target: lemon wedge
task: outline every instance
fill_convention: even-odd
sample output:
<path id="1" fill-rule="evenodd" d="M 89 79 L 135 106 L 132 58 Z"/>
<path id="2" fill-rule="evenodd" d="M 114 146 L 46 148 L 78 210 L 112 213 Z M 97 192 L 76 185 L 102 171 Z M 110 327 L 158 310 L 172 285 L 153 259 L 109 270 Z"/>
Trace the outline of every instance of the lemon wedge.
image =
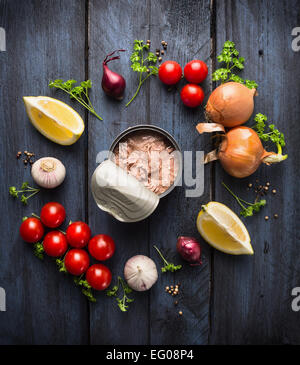
<path id="1" fill-rule="evenodd" d="M 23 98 L 28 116 L 31 122 L 39 132 L 52 141 L 62 145 L 70 145 L 76 142 L 82 134 L 84 130 L 84 122 L 78 113 L 68 105 L 54 98 L 43 96 L 29 96 Z"/>
<path id="2" fill-rule="evenodd" d="M 238 216 L 230 209 L 222 203 L 212 201 L 202 207 L 202 209 L 199 213 L 197 219 L 197 228 L 202 237 L 215 248 L 223 252 L 234 255 L 239 255 L 244 254 L 249 255 L 253 255 L 253 249 L 250 242 L 250 236 L 245 226 Z"/>

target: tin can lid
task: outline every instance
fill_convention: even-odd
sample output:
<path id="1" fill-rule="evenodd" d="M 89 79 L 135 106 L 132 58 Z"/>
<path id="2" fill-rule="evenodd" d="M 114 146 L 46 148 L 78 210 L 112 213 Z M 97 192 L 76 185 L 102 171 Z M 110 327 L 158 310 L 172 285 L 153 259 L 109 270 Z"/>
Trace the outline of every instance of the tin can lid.
<path id="1" fill-rule="evenodd" d="M 99 208 L 111 214 L 118 220 L 124 222 L 135 222 L 140 221 L 148 217 L 156 208 L 159 202 L 159 196 L 148 189 L 134 177 L 129 174 L 110 160 L 106 160 L 97 167 L 93 174 L 91 182 L 91 188 L 93 196 Z"/>

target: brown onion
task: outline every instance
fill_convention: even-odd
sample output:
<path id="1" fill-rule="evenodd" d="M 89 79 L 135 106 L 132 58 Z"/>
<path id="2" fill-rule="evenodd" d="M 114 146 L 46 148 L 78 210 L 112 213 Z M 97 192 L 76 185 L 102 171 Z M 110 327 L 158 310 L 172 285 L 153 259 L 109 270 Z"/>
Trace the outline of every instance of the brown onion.
<path id="1" fill-rule="evenodd" d="M 206 112 L 209 119 L 215 123 L 219 123 L 226 127 L 234 127 L 243 124 L 249 119 L 253 112 L 254 106 L 254 97 L 256 93 L 256 89 L 250 89 L 242 84 L 235 82 L 227 82 L 216 88 L 209 97 L 206 107 Z"/>
<path id="2" fill-rule="evenodd" d="M 264 148 L 258 135 L 253 129 L 244 126 L 240 126 L 231 129 L 225 134 L 223 140 L 220 145 L 218 150 L 213 151 L 206 156 L 205 163 L 218 159 L 219 159 L 226 172 L 232 176 L 239 178 L 243 178 L 251 175 L 257 170 L 261 163 L 270 164 L 279 162 L 286 159 L 288 155 L 282 155 L 280 150 L 280 153 L 271 152 L 267 152 Z M 200 123 L 197 127 L 199 133 L 207 132 L 212 132 L 211 123 Z"/>

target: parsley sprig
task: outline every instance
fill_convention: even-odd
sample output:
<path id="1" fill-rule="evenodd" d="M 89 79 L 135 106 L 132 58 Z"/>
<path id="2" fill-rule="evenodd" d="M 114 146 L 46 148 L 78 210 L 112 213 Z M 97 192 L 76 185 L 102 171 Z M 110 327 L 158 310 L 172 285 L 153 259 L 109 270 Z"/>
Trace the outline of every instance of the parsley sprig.
<path id="1" fill-rule="evenodd" d="M 164 263 L 164 265 L 161 269 L 162 272 L 164 273 L 168 271 L 173 272 L 174 272 L 181 269 L 182 267 L 182 265 L 174 265 L 174 264 L 167 261 L 164 257 L 160 250 L 154 244 L 153 248 L 154 247 L 162 259 Z"/>
<path id="2" fill-rule="evenodd" d="M 19 194 L 22 194 L 20 200 L 24 205 L 27 205 L 28 203 L 28 199 L 29 199 L 35 195 L 41 190 L 30 186 L 28 182 L 23 182 L 23 183 L 20 189 L 19 190 L 14 186 L 9 187 L 9 194 L 13 196 L 15 198 L 19 198 Z"/>
<path id="3" fill-rule="evenodd" d="M 44 256 L 43 254 L 44 252 L 44 248 L 42 243 L 38 242 L 37 241 L 34 245 L 34 255 L 40 259 L 41 260 L 43 260 Z"/>
<path id="4" fill-rule="evenodd" d="M 285 141 L 284 134 L 279 131 L 275 126 L 276 125 L 272 124 L 268 125 L 268 130 L 269 131 L 265 132 L 267 120 L 267 116 L 261 113 L 257 113 L 254 119 L 256 123 L 254 126 L 254 128 L 256 131 L 261 140 L 266 141 L 264 142 L 270 141 L 276 144 L 278 152 L 277 151 L 277 156 L 279 156 L 279 159 L 282 160 L 286 159 L 289 156 L 285 155 L 282 155 L 282 149 L 285 145 Z"/>
<path id="5" fill-rule="evenodd" d="M 60 89 L 69 94 L 70 98 L 77 101 L 83 106 L 91 113 L 99 119 L 103 120 L 96 112 L 90 100 L 88 93 L 92 86 L 91 80 L 87 80 L 80 83 L 80 85 L 75 86 L 77 81 L 72 79 L 64 82 L 62 79 L 57 79 L 53 81 L 50 81 L 49 86 L 51 88 L 55 88 Z"/>
<path id="6" fill-rule="evenodd" d="M 87 280 L 82 279 L 82 276 L 78 277 L 74 277 L 74 281 L 75 285 L 81 287 L 81 289 L 82 293 L 86 296 L 88 300 L 92 302 L 96 302 L 96 299 L 93 294 L 91 285 L 87 282 Z"/>
<path id="7" fill-rule="evenodd" d="M 133 52 L 130 58 L 131 63 L 131 67 L 134 71 L 138 73 L 139 81 L 138 87 L 134 95 L 126 105 L 126 108 L 133 101 L 139 92 L 142 85 L 151 75 L 158 75 L 158 69 L 155 65 L 157 61 L 157 56 L 153 53 L 149 51 L 150 46 L 148 44 L 144 44 L 144 40 L 134 40 Z M 145 72 L 148 74 L 144 77 Z"/>
<path id="8" fill-rule="evenodd" d="M 223 181 L 222 184 L 230 193 L 236 200 L 241 207 L 242 209 L 239 214 L 246 218 L 247 217 L 253 216 L 253 214 L 260 211 L 260 209 L 266 205 L 266 200 L 264 199 L 262 199 L 253 203 L 248 202 L 243 199 L 239 198 L 236 194 L 235 195 L 232 191 Z"/>
<path id="9" fill-rule="evenodd" d="M 128 297 L 127 294 L 131 294 L 132 290 L 120 276 L 118 276 L 118 283 L 110 290 L 106 290 L 106 295 L 110 297 L 115 297 L 117 302 L 118 306 L 122 312 L 126 312 L 128 308 L 128 304 L 134 301 L 134 299 Z M 117 295 L 120 288 L 123 290 L 123 297 L 120 299 Z"/>
<path id="10" fill-rule="evenodd" d="M 239 57 L 239 52 L 235 47 L 235 43 L 231 41 L 226 41 L 224 44 L 223 49 L 221 53 L 217 58 L 218 62 L 225 64 L 226 67 L 220 68 L 213 72 L 212 77 L 213 81 L 220 81 L 223 83 L 227 81 L 232 81 L 237 82 L 243 84 L 250 89 L 257 89 L 258 85 L 255 81 L 252 81 L 247 79 L 243 79 L 239 76 L 232 72 L 234 69 L 241 70 L 245 69 L 244 68 L 245 57 Z"/>

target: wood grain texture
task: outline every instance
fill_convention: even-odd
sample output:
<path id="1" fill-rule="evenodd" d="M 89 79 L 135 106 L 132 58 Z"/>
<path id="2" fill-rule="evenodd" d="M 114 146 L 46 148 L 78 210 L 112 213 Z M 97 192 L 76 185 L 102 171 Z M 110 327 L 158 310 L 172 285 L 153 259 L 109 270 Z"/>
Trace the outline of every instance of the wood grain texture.
<path id="1" fill-rule="evenodd" d="M 0 245 L 0 286 L 7 291 L 7 312 L 0 312 L 0 344 L 279 344 L 300 344 L 299 313 L 291 310 L 291 289 L 299 285 L 300 255 L 298 247 L 299 193 L 298 123 L 300 111 L 300 53 L 291 51 L 292 28 L 300 25 L 300 0 L 281 1 L 161 0 L 80 0 L 22 1 L 0 0 L 0 26 L 6 29 L 7 52 L 0 52 L 0 159 L 2 170 L 0 196 L 4 210 L 0 223 L 3 238 Z M 219 53 L 225 40 L 233 40 L 246 60 L 243 75 L 259 83 L 259 95 L 255 100 L 255 112 L 265 113 L 286 135 L 288 160 L 277 166 L 261 166 L 257 173 L 248 179 L 237 180 L 226 175 L 218 163 L 205 167 L 205 192 L 200 198 L 185 198 L 185 187 L 178 187 L 162 200 L 153 215 L 140 223 L 122 224 L 97 208 L 90 191 L 90 178 L 96 166 L 96 153 L 108 149 L 116 136 L 131 125 L 147 123 L 162 127 L 173 135 L 183 150 L 211 150 L 211 137 L 197 135 L 195 125 L 203 119 L 203 109 L 189 110 L 182 105 L 178 94 L 185 81 L 169 92 L 155 77 L 145 83 L 135 101 L 126 109 L 125 105 L 137 87 L 137 75 L 131 71 L 129 58 L 134 39 L 152 39 L 152 51 L 159 47 L 162 39 L 169 43 L 164 60 L 175 59 L 183 66 L 189 60 L 199 58 L 215 65 L 214 45 Z M 70 220 L 85 220 L 90 224 L 93 234 L 106 233 L 115 239 L 117 247 L 115 256 L 107 262 L 113 273 L 115 282 L 127 259 L 136 254 L 150 255 L 160 269 L 161 262 L 152 245 L 157 244 L 172 262 L 184 264 L 183 270 L 175 274 L 160 274 L 157 284 L 149 292 L 132 294 L 135 300 L 127 313 L 121 313 L 113 299 L 99 292 L 97 304 L 89 304 L 69 278 L 61 276 L 52 260 L 39 261 L 33 254 L 31 247 L 19 238 L 18 229 L 21 217 L 40 210 L 42 204 L 52 200 L 63 202 Z M 248 199 L 252 192 L 246 190 L 248 182 L 254 183 L 257 178 L 262 185 L 268 181 L 279 193 L 267 195 L 267 205 L 261 213 L 245 220 L 251 236 L 255 253 L 254 257 L 233 257 L 214 250 L 199 237 L 195 225 L 195 220 L 201 205 L 212 199 L 222 202 L 238 212 L 240 208 L 220 184 L 223 180 L 238 194 Z M 23 95 L 49 95 L 65 101 L 79 112 L 86 122 L 86 131 L 75 145 L 68 147 L 59 146 L 42 137 L 30 124 L 22 100 Z M 67 168 L 67 177 L 63 185 L 53 191 L 43 191 L 25 207 L 8 196 L 8 186 L 20 186 L 25 179 L 31 182 L 30 170 L 14 157 L 17 151 L 26 149 L 35 152 L 38 157 L 53 155 L 61 159 Z M 91 99 L 96 110 L 104 119 L 103 123 L 83 110 L 62 93 L 48 88 L 48 81 L 54 78 L 92 79 Z M 101 88 L 102 62 L 106 54 L 120 48 L 128 49 L 119 60 L 110 63 L 111 69 L 123 74 L 127 82 L 124 101 L 118 102 L 105 96 Z M 190 235 L 199 238 L 203 251 L 203 266 L 191 267 L 180 259 L 175 250 L 177 235 Z M 173 299 L 164 292 L 164 287 L 177 282 L 183 285 L 177 308 Z M 202 86 L 207 96 L 212 85 L 209 77 Z M 273 213 L 279 213 L 279 219 L 274 220 Z M 268 223 L 263 219 L 266 214 L 270 217 Z M 183 310 L 183 317 L 178 316 L 178 310 Z"/>
<path id="2" fill-rule="evenodd" d="M 194 56 L 209 56 L 209 2 L 183 2 L 179 5 L 158 1 L 130 2 L 116 1 L 112 3 L 90 1 L 90 48 L 89 63 L 90 77 L 97 82 L 97 87 L 100 91 L 99 69 L 105 54 L 119 48 L 124 48 L 129 51 L 121 56 L 121 62 L 110 63 L 110 67 L 127 77 L 127 91 L 124 100 L 129 100 L 137 86 L 137 75 L 130 70 L 129 58 L 134 39 L 152 39 L 152 50 L 159 48 L 162 38 L 169 42 L 166 59 L 174 58 L 183 64 L 187 59 L 188 52 Z M 186 316 L 180 319 L 173 302 L 164 292 L 164 286 L 174 280 L 174 275 L 169 273 L 160 276 L 158 283 L 149 293 L 135 293 L 135 300 L 127 314 L 121 313 L 117 307 L 112 307 L 111 298 L 101 298 L 102 306 L 91 306 L 91 343 L 118 343 L 163 344 L 206 343 L 208 336 L 209 270 L 209 260 L 210 250 L 204 250 L 205 257 L 203 267 L 193 270 L 184 265 L 185 273 L 176 275 L 176 280 L 182 281 L 185 293 L 180 305 Z M 126 128 L 135 124 L 153 124 L 164 128 L 177 138 L 183 149 L 194 149 L 199 146 L 194 130 L 195 118 L 203 118 L 203 114 L 188 110 L 181 105 L 178 91 L 170 93 L 162 86 L 158 79 L 154 77 L 144 84 L 139 95 L 126 110 L 124 102 L 115 102 L 105 96 L 100 92 L 94 102 L 102 107 L 105 120 L 103 124 L 89 118 L 89 177 L 96 167 L 95 160 L 97 152 L 108 148 L 114 137 Z M 163 248 L 171 259 L 180 260 L 175 250 L 176 241 L 179 234 L 195 234 L 195 218 L 201 204 L 201 199 L 185 201 L 184 188 L 177 188 L 169 197 L 163 198 L 154 214 L 143 222 L 136 224 L 121 224 L 98 209 L 90 195 L 89 221 L 93 229 L 104 229 L 116 239 L 118 250 L 110 265 L 115 275 L 121 274 L 126 260 L 136 254 L 150 254 L 160 268 L 162 263 L 152 248 L 154 243 Z M 187 30 L 186 17 L 188 8 L 197 14 L 197 20 L 188 23 L 194 33 L 194 37 L 188 36 L 188 32 L 182 32 L 182 27 Z M 208 199 L 209 181 L 204 199 Z M 197 32 L 202 33 L 201 40 L 196 36 Z M 108 331 L 117 327 L 118 331 Z M 184 210 L 184 220 L 181 214 Z M 99 331 L 100 324 L 103 331 Z"/>
<path id="3" fill-rule="evenodd" d="M 291 310 L 291 289 L 299 285 L 300 255 L 298 247 L 299 237 L 299 200 L 298 187 L 299 173 L 298 142 L 300 135 L 298 130 L 300 106 L 300 86 L 297 81 L 300 75 L 300 56 L 291 49 L 291 31 L 299 22 L 300 1 L 283 1 L 279 2 L 269 1 L 217 1 L 217 47 L 218 53 L 222 48 L 223 42 L 228 39 L 233 40 L 241 54 L 246 60 L 243 75 L 258 82 L 259 86 L 258 91 L 259 95 L 255 100 L 255 113 L 265 113 L 285 135 L 287 144 L 285 151 L 289 156 L 287 161 L 275 166 L 261 166 L 257 172 L 249 178 L 241 180 L 232 178 L 225 174 L 218 163 L 216 167 L 216 199 L 239 211 L 238 206 L 220 184 L 223 179 L 240 197 L 248 197 L 252 194 L 246 190 L 248 182 L 254 183 L 257 178 L 261 184 L 271 182 L 271 189 L 275 188 L 279 192 L 274 196 L 269 193 L 266 198 L 267 205 L 262 212 L 253 217 L 247 218 L 245 222 L 250 233 L 255 253 L 253 257 L 232 257 L 216 252 L 214 261 L 213 312 L 211 343 L 218 344 L 294 344 L 300 341 L 299 329 L 300 318 L 297 312 Z M 274 212 L 280 215 L 278 220 L 273 219 Z M 270 217 L 268 223 L 263 219 L 266 214 Z M 275 146 L 269 145 L 270 150 Z"/>
<path id="4" fill-rule="evenodd" d="M 94 82 L 92 101 L 102 113 L 105 121 L 101 122 L 89 116 L 89 147 L 88 151 L 89 169 L 89 180 L 94 170 L 97 166 L 96 159 L 98 152 L 108 149 L 116 136 L 125 129 L 136 124 L 146 123 L 147 119 L 147 90 L 144 88 L 133 104 L 125 110 L 125 101 L 130 99 L 137 85 L 137 76 L 131 71 L 129 58 L 133 40 L 147 35 L 148 13 L 148 2 L 124 1 L 114 0 L 110 2 L 102 1 L 90 1 L 89 72 L 89 76 Z M 114 299 L 99 293 L 99 305 L 91 305 L 90 321 L 91 325 L 91 344 L 147 344 L 149 340 L 149 292 L 134 293 L 135 302 L 131 304 L 129 312 L 124 313 L 120 311 Z M 116 243 L 116 253 L 112 259 L 107 262 L 113 273 L 113 279 L 116 283 L 118 274 L 123 277 L 124 265 L 127 259 L 136 254 L 149 254 L 148 243 L 149 220 L 131 224 L 121 223 L 99 209 L 89 192 L 89 223 L 94 233 L 103 233 L 111 235 Z M 101 86 L 103 60 L 108 53 L 121 48 L 129 50 L 121 56 L 121 60 L 112 62 L 108 65 L 111 69 L 122 74 L 126 77 L 127 87 L 123 103 L 115 101 L 103 94 Z"/>
<path id="5" fill-rule="evenodd" d="M 200 240 L 196 227 L 196 218 L 201 206 L 209 200 L 210 172 L 209 167 L 205 172 L 205 192 L 200 198 L 186 198 L 185 193 L 186 186 L 178 187 L 167 196 L 162 199 L 157 209 L 150 218 L 150 225 L 149 238 L 151 257 L 155 257 L 158 267 L 162 267 L 162 262 L 153 248 L 153 244 L 158 245 L 172 262 L 179 262 L 183 265 L 182 269 L 174 274 L 170 273 L 161 274 L 158 282 L 151 292 L 150 313 L 150 339 L 152 344 L 204 344 L 208 343 L 209 320 L 210 248 L 204 244 L 203 251 L 203 265 L 198 267 L 193 267 L 181 260 L 176 250 L 176 243 L 178 236 L 193 236 Z M 163 39 L 168 42 L 168 47 L 162 60 L 175 60 L 183 66 L 192 59 L 202 59 L 209 64 L 210 46 L 210 6 L 209 1 L 182 1 L 178 2 L 162 1 L 151 1 L 151 11 L 149 35 L 154 50 L 161 47 L 160 43 Z M 152 80 L 149 84 L 149 122 L 163 128 L 176 138 L 183 151 L 199 151 L 204 150 L 204 140 L 197 135 L 195 126 L 199 120 L 203 120 L 203 108 L 192 110 L 183 105 L 180 98 L 180 90 L 187 83 L 183 80 L 171 91 L 158 80 Z M 166 285 L 174 285 L 180 281 L 181 287 L 179 297 L 171 297 L 163 291 Z M 206 96 L 210 91 L 210 78 L 202 84 Z M 183 312 L 182 316 L 178 315 L 179 310 Z M 178 299 L 178 306 L 173 304 Z M 195 165 L 195 153 L 193 162 Z"/>
<path id="6" fill-rule="evenodd" d="M 50 90 L 48 86 L 49 80 L 56 77 L 84 79 L 84 52 L 85 36 L 84 1 L 67 1 L 61 1 L 0 1 L 0 25 L 5 28 L 7 37 L 7 52 L 0 52 L 0 95 L 1 103 L 0 116 L 2 127 L 0 132 L 1 144 L 1 197 L 3 212 L 1 222 L 2 238 L 0 248 L 1 265 L 0 276 L 0 285 L 6 290 L 7 300 L 7 312 L 0 312 L 0 344 L 84 344 L 88 342 L 88 320 L 86 300 L 74 286 L 72 282 L 58 273 L 55 263 L 48 259 L 41 263 L 34 255 L 30 245 L 23 242 L 19 236 L 18 230 L 22 217 L 33 212 L 38 214 L 43 204 L 52 200 L 61 202 L 65 206 L 69 220 L 84 219 L 85 213 L 84 207 L 85 188 L 84 153 L 86 134 L 73 146 L 65 147 L 52 143 L 37 132 L 31 125 L 25 111 L 22 97 L 28 95 L 46 95 L 56 97 L 71 104 L 67 96 Z M 29 201 L 28 206 L 23 207 L 20 201 L 15 201 L 8 195 L 8 187 L 12 185 L 19 186 L 25 181 L 32 182 L 29 168 L 25 169 L 22 161 L 16 161 L 16 152 L 26 150 L 35 152 L 37 158 L 52 155 L 62 160 L 67 169 L 67 176 L 63 185 L 52 191 L 43 191 Z M 81 108 L 78 112 L 83 115 Z M 74 199 L 74 192 L 78 198 Z"/>

